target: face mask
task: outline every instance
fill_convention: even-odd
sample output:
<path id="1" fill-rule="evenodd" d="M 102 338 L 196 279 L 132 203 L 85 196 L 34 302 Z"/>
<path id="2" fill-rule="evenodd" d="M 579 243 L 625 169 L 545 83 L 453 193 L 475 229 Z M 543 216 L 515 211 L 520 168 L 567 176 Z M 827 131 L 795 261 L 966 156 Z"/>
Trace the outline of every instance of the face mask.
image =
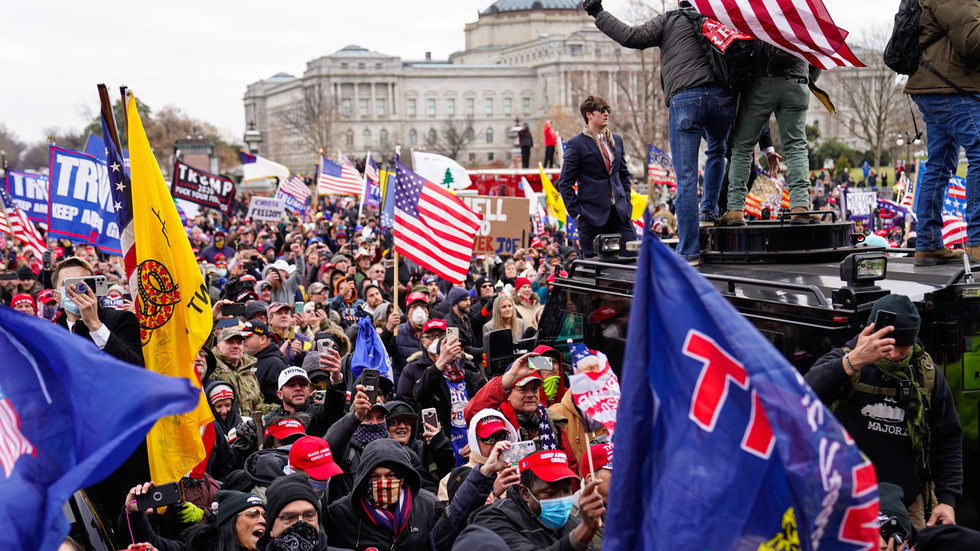
<path id="1" fill-rule="evenodd" d="M 399 498 L 402 485 L 402 479 L 396 479 L 392 480 L 379 480 L 369 483 L 370 501 L 380 508 L 386 508 L 397 502 Z"/>
<path id="2" fill-rule="evenodd" d="M 427 347 L 427 351 L 433 355 L 438 355 L 439 351 L 439 340 L 435 340 Z"/>
<path id="3" fill-rule="evenodd" d="M 308 479 L 314 491 L 318 498 L 322 498 L 328 489 L 329 485 L 329 480 L 321 481 L 313 479 Z"/>
<path id="4" fill-rule="evenodd" d="M 620 337 L 619 330 L 618 326 L 614 325 L 611 325 L 602 330 L 603 336 L 608 339 L 617 339 Z"/>
<path id="5" fill-rule="evenodd" d="M 54 319 L 57 313 L 58 308 L 56 304 L 52 304 L 43 306 L 42 315 L 43 318 L 49 320 L 49 321 Z"/>
<path id="6" fill-rule="evenodd" d="M 357 427 L 351 437 L 352 440 L 365 446 L 369 443 L 375 440 L 388 437 L 387 427 L 385 423 L 363 424 L 363 423 Z"/>
<path id="7" fill-rule="evenodd" d="M 278 538 L 271 539 L 271 549 L 278 551 L 306 551 L 318 548 L 319 537 L 317 528 L 316 528 L 304 521 L 299 520 L 282 532 Z"/>
<path id="8" fill-rule="evenodd" d="M 223 269 L 218 269 L 216 270 L 217 272 L 222 278 L 227 277 L 228 271 L 227 269 L 221 268 Z"/>
<path id="9" fill-rule="evenodd" d="M 428 319 L 427 313 L 424 309 L 420 308 L 416 308 L 413 312 L 412 317 L 412 323 L 417 327 L 421 327 L 425 324 Z"/>
<path id="10" fill-rule="evenodd" d="M 66 288 L 62 287 L 60 290 L 61 294 L 61 305 L 66 311 L 71 313 L 75 315 L 80 315 L 80 308 L 68 297 L 66 292 Z"/>
<path id="11" fill-rule="evenodd" d="M 553 530 L 557 530 L 564 526 L 568 519 L 573 505 L 573 496 L 558 498 L 539 500 L 531 494 L 532 498 L 540 504 L 541 512 L 538 519 L 547 527 Z"/>

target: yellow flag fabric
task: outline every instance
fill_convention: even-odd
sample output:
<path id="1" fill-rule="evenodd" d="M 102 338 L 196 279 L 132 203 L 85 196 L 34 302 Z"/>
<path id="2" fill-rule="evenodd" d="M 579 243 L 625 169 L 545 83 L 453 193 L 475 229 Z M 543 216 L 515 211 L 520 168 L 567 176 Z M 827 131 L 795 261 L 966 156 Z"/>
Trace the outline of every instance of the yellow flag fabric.
<path id="1" fill-rule="evenodd" d="M 212 329 L 211 305 L 205 284 L 167 186 L 149 144 L 136 105 L 135 97 L 131 96 L 127 105 L 134 237 L 137 260 L 133 278 L 138 288 L 134 290 L 146 369 L 162 374 L 189 379 L 200 388 L 193 362 Z M 189 413 L 160 419 L 146 436 L 151 479 L 158 484 L 176 481 L 206 458 L 200 428 L 214 421 L 202 391 L 198 407 Z"/>
<path id="2" fill-rule="evenodd" d="M 631 190 L 632 218 L 634 220 L 643 220 L 643 214 L 647 206 L 647 196 L 640 194 L 634 190 Z"/>
<path id="3" fill-rule="evenodd" d="M 566 223 L 566 210 L 561 196 L 558 190 L 552 183 L 543 169 L 541 163 L 538 163 L 543 191 L 546 195 L 546 201 L 550 217 L 555 218 L 563 227 Z"/>

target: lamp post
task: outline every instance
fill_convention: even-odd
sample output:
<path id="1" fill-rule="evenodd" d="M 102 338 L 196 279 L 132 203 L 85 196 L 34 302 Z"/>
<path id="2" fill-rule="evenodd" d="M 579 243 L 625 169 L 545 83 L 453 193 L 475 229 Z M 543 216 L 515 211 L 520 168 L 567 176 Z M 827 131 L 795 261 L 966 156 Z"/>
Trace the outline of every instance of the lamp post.
<path id="1" fill-rule="evenodd" d="M 261 133 L 256 129 L 254 121 L 250 121 L 248 124 L 248 128 L 244 134 L 243 139 L 251 154 L 256 155 L 259 151 L 259 147 L 263 140 Z"/>
<path id="2" fill-rule="evenodd" d="M 921 133 L 915 133 L 914 135 L 907 131 L 897 133 L 896 144 L 899 146 L 906 145 L 906 154 L 904 164 L 910 161 L 910 157 L 911 155 L 910 150 L 912 143 L 917 145 L 921 143 Z"/>

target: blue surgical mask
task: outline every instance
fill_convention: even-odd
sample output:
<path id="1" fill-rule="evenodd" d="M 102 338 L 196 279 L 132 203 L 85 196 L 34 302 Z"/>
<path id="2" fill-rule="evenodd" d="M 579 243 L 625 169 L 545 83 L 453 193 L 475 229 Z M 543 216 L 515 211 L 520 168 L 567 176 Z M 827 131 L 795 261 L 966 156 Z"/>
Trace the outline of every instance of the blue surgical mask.
<path id="1" fill-rule="evenodd" d="M 329 487 L 329 479 L 322 481 L 317 480 L 310 478 L 309 482 L 318 498 L 322 498 L 327 491 Z"/>
<path id="2" fill-rule="evenodd" d="M 75 315 L 80 315 L 80 308 L 67 295 L 65 287 L 61 287 L 60 291 L 61 295 L 61 304 L 64 309 L 69 312 Z"/>
<path id="3" fill-rule="evenodd" d="M 557 530 L 563 527 L 569 518 L 573 504 L 573 496 L 549 499 L 539 500 L 529 492 L 532 498 L 539 503 L 541 510 L 538 519 L 547 527 L 553 530 Z"/>

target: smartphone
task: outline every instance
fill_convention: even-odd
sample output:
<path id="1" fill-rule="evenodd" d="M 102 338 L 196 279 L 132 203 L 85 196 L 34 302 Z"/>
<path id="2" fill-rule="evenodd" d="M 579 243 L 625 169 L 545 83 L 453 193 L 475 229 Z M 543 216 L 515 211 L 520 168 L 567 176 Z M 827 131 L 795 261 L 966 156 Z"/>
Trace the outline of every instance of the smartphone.
<path id="1" fill-rule="evenodd" d="M 893 312 L 884 310 L 879 310 L 874 323 L 874 331 L 876 332 L 885 327 L 890 326 L 894 326 L 897 318 L 897 314 Z"/>
<path id="2" fill-rule="evenodd" d="M 454 339 L 458 341 L 459 339 L 459 328 L 457 327 L 447 327 L 447 337 L 450 338 Z"/>
<path id="3" fill-rule="evenodd" d="M 514 444 L 508 449 L 503 452 L 503 460 L 512 465 L 518 465 L 522 459 L 535 452 L 535 445 L 533 441 L 521 441 Z"/>
<path id="4" fill-rule="evenodd" d="M 320 355 L 326 354 L 327 349 L 331 349 L 336 350 L 336 344 L 334 340 L 329 338 L 325 338 L 317 340 L 317 350 Z"/>
<path id="5" fill-rule="evenodd" d="M 325 399 L 326 391 L 324 390 L 318 390 L 313 393 L 313 398 L 314 402 L 319 403 L 323 403 Z"/>
<path id="6" fill-rule="evenodd" d="M 422 410 L 422 420 L 424 424 L 430 425 L 434 427 L 438 426 L 438 420 L 435 408 L 426 408 Z"/>
<path id="7" fill-rule="evenodd" d="M 549 357 L 545 356 L 533 356 L 529 358 L 529 366 L 538 371 L 553 371 L 554 369 L 553 359 Z"/>
<path id="8" fill-rule="evenodd" d="M 75 286 L 77 291 L 77 285 L 83 283 L 89 288 L 91 288 L 96 296 L 105 296 L 108 291 L 107 278 L 103 275 L 95 275 L 87 277 L 66 278 L 62 284 L 66 287 Z"/>
<path id="9" fill-rule="evenodd" d="M 244 316 L 246 308 L 245 304 L 241 303 L 232 303 L 230 304 L 222 304 L 221 311 L 222 315 L 229 316 Z"/>
<path id="10" fill-rule="evenodd" d="M 365 392 L 367 395 L 369 402 L 372 406 L 377 403 L 377 399 L 379 390 L 379 370 L 371 368 L 365 368 L 362 373 L 362 384 L 365 388 Z"/>
<path id="11" fill-rule="evenodd" d="M 136 496 L 136 503 L 138 511 L 145 511 L 149 509 L 154 509 L 179 503 L 184 501 L 183 490 L 180 482 L 172 482 L 167 484 L 151 487 L 147 493 Z"/>
<path id="12" fill-rule="evenodd" d="M 301 301 L 297 301 L 294 305 L 294 312 L 298 314 L 302 314 L 304 313 L 304 309 L 305 303 Z"/>

